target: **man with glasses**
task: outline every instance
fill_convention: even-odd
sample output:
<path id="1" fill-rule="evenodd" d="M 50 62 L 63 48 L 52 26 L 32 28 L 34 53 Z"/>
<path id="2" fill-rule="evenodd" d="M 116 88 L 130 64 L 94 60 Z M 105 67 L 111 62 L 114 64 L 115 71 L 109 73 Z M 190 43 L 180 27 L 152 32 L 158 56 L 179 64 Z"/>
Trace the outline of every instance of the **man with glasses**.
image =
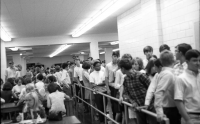
<path id="1" fill-rule="evenodd" d="M 9 61 L 9 65 L 7 69 L 6 68 L 5 76 L 5 80 L 7 80 L 9 78 L 15 78 L 16 76 L 16 69 L 14 67 L 14 62 L 13 61 Z"/>
<path id="2" fill-rule="evenodd" d="M 192 49 L 191 45 L 184 43 L 180 43 L 182 44 L 178 44 L 175 48 L 175 52 L 176 60 L 177 60 L 180 62 L 174 66 L 175 74 L 177 76 L 178 76 L 183 73 L 184 70 L 187 69 L 187 65 L 185 57 L 186 52 L 191 49 Z"/>

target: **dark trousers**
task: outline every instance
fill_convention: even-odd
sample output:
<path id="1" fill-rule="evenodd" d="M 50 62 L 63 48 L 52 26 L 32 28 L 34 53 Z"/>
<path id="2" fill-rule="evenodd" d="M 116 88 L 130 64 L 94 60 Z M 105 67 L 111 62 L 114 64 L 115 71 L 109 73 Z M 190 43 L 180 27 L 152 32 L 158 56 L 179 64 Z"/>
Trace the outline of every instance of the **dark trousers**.
<path id="1" fill-rule="evenodd" d="M 85 97 L 84 92 L 85 91 L 83 87 L 82 90 L 82 94 L 81 91 L 81 87 L 80 87 L 76 85 L 75 84 L 76 91 L 76 95 L 79 96 L 79 97 L 84 99 L 84 95 Z M 82 85 L 83 86 L 84 86 L 83 81 L 80 81 L 80 82 Z M 81 101 L 78 100 L 78 102 L 82 103 L 81 102 Z"/>
<path id="2" fill-rule="evenodd" d="M 103 112 L 104 112 L 104 105 L 103 100 L 103 96 L 99 94 L 94 94 L 95 102 L 97 106 L 97 109 Z M 100 112 L 99 115 L 99 120 L 100 122 L 104 122 L 104 114 L 103 116 Z M 105 106 L 106 108 L 107 102 L 105 97 L 105 104 L 106 102 Z M 107 93 L 105 92 L 104 92 L 105 94 Z"/>
<path id="3" fill-rule="evenodd" d="M 181 124 L 181 115 L 179 113 L 178 109 L 175 107 L 172 107 L 168 108 L 164 108 L 163 107 L 164 113 L 167 117 L 168 119 L 169 117 L 170 123 L 171 124 Z"/>
<path id="4" fill-rule="evenodd" d="M 115 119 L 116 113 L 119 113 L 118 109 L 119 107 L 118 108 L 119 104 L 117 101 L 110 99 L 111 103 L 112 110 L 113 114 L 113 118 Z M 109 87 L 111 94 L 112 97 L 116 98 L 116 96 L 118 91 L 119 90 L 112 87 L 109 86 Z"/>
<path id="5" fill-rule="evenodd" d="M 138 124 L 159 124 L 156 119 L 156 118 L 146 114 L 147 113 L 139 112 L 141 111 L 136 111 L 137 123 Z"/>

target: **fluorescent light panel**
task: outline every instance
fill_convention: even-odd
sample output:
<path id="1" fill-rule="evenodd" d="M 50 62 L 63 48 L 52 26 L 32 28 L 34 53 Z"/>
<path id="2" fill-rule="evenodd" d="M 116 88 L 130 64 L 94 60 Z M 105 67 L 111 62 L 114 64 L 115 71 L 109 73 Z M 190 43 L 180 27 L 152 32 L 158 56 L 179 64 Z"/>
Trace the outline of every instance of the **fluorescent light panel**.
<path id="1" fill-rule="evenodd" d="M 119 49 L 113 49 L 112 51 L 114 52 L 115 51 L 119 51 Z M 100 54 L 105 54 L 105 52 L 100 52 Z"/>
<path id="2" fill-rule="evenodd" d="M 111 0 L 105 7 L 101 9 L 93 16 L 85 23 L 79 26 L 75 30 L 72 34 L 72 37 L 78 37 L 96 25 L 108 17 L 116 11 L 118 10 L 125 5 L 131 1 L 132 0 Z"/>
<path id="3" fill-rule="evenodd" d="M 113 41 L 115 42 L 110 42 L 111 45 L 114 45 L 119 44 L 119 41 Z"/>
<path id="4" fill-rule="evenodd" d="M 18 48 L 16 47 L 12 47 L 14 48 L 8 48 L 13 51 L 18 51 Z"/>
<path id="5" fill-rule="evenodd" d="M 51 58 L 55 56 L 63 51 L 71 46 L 72 45 L 69 45 L 65 44 L 67 45 L 62 45 L 54 52 L 50 55 L 48 56 Z"/>
<path id="6" fill-rule="evenodd" d="M 1 39 L 4 41 L 11 41 L 11 38 L 8 34 L 4 29 L 5 28 L 1 27 Z"/>

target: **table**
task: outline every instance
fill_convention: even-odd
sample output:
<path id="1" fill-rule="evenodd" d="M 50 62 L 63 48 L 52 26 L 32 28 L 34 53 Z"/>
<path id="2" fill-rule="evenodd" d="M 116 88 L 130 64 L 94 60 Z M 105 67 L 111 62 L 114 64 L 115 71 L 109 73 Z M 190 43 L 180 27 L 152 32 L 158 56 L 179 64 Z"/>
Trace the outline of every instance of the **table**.
<path id="1" fill-rule="evenodd" d="M 9 113 L 9 114 L 11 120 L 11 116 L 10 113 L 13 112 L 17 112 L 22 110 L 23 109 L 19 107 L 14 103 L 4 103 L 6 104 L 2 104 L 1 107 L 1 113 Z"/>

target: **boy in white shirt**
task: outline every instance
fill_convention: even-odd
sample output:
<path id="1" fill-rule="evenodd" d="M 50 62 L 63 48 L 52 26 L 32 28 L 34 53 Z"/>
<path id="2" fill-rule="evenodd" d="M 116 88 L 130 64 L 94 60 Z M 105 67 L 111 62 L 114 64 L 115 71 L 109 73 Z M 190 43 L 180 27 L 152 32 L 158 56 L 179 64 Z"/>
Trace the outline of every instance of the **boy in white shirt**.
<path id="1" fill-rule="evenodd" d="M 200 70 L 199 72 L 200 66 L 200 52 L 197 50 L 192 49 L 192 50 L 187 51 L 186 56 L 185 54 L 186 61 L 188 66 L 186 70 L 180 75 L 179 76 L 175 84 L 175 95 L 174 99 L 179 111 L 182 116 L 182 124 L 200 124 Z"/>
<path id="2" fill-rule="evenodd" d="M 93 64 L 94 68 L 94 70 L 90 75 L 89 79 L 91 84 L 92 84 L 92 89 L 93 87 L 96 91 L 100 92 L 105 93 L 107 92 L 107 90 L 105 86 L 106 85 L 105 82 L 105 77 L 103 71 L 99 71 L 101 70 L 101 65 L 99 61 L 95 61 Z M 103 96 L 100 94 L 98 94 L 94 93 L 95 102 L 97 106 L 98 109 L 103 112 L 104 110 L 103 104 L 104 106 L 103 100 Z M 100 112 L 99 115 L 99 121 L 102 123 L 100 124 L 104 123 L 104 117 Z"/>

